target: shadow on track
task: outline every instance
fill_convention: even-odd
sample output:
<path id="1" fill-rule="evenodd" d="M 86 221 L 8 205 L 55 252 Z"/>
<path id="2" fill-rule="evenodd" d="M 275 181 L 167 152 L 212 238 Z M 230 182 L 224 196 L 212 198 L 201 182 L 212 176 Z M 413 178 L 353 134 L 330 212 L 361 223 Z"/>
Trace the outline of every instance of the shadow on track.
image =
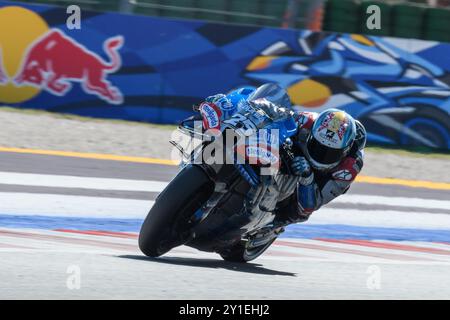
<path id="1" fill-rule="evenodd" d="M 289 276 L 294 277 L 297 275 L 295 273 L 273 270 L 265 268 L 260 264 L 250 263 L 236 263 L 213 259 L 180 258 L 176 257 L 168 257 L 152 258 L 144 256 L 134 255 L 122 255 L 118 258 L 132 259 L 166 264 L 187 266 L 196 267 L 218 269 L 223 269 L 240 272 L 258 274 L 266 275 L 270 275 Z"/>

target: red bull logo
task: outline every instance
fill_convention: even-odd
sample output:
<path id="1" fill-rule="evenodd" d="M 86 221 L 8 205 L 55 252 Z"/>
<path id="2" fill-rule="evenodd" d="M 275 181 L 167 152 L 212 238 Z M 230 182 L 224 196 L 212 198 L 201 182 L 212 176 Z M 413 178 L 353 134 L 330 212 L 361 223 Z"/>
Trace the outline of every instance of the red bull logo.
<path id="1" fill-rule="evenodd" d="M 118 105 L 123 103 L 123 93 L 107 79 L 109 75 L 119 70 L 122 64 L 119 52 L 124 43 L 124 39 L 121 35 L 104 40 L 103 49 L 110 61 L 106 61 L 94 52 L 72 38 L 61 30 L 48 28 L 28 44 L 21 57 L 20 64 L 16 62 L 14 67 L 9 66 L 9 73 L 3 69 L 2 56 L 0 50 L 0 84 L 8 84 L 10 92 L 18 91 L 22 88 L 33 89 L 37 92 L 44 91 L 57 96 L 64 96 L 69 93 L 75 83 L 79 84 L 86 94 L 93 95 L 109 103 Z M 18 7 L 8 7 L 14 8 L 13 12 L 18 15 L 23 16 L 25 11 L 37 16 L 34 12 Z M 0 91 L 0 99 L 9 102 L 19 102 L 22 100 L 5 97 L 6 93 Z M 2 44 L 2 38 L 0 34 L 0 48 Z M 1 7 L 0 11 L 6 9 Z M 15 69 L 12 74 L 11 69 Z"/>
<path id="2" fill-rule="evenodd" d="M 66 94 L 72 87 L 72 82 L 79 82 L 86 93 L 93 94 L 113 104 L 120 104 L 124 101 L 121 92 L 110 84 L 106 79 L 106 75 L 117 71 L 121 65 L 121 60 L 117 50 L 123 45 L 123 38 L 120 36 L 109 39 L 104 42 L 104 49 L 110 58 L 111 62 L 106 62 L 94 53 L 67 36 L 61 30 L 53 29 L 30 46 L 24 58 L 21 70 L 18 75 L 14 78 L 14 83 L 19 86 L 26 84 L 34 86 L 45 90 L 55 95 L 62 96 Z"/>

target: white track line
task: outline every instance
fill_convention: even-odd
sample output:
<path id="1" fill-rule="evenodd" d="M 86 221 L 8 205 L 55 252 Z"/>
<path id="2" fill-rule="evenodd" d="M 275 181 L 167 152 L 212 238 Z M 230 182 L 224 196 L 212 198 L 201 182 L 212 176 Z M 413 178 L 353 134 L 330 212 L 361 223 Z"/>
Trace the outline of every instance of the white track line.
<path id="1" fill-rule="evenodd" d="M 410 212 L 387 210 L 366 210 L 350 209 L 322 208 L 312 214 L 308 222 L 311 224 L 338 224 L 362 226 L 377 227 L 411 228 L 426 229 L 433 229 L 450 230 L 450 214 L 440 214 L 424 212 Z"/>
<path id="2" fill-rule="evenodd" d="M 143 192 L 160 192 L 166 187 L 168 183 L 159 181 L 149 180 L 137 180 L 121 179 L 99 178 L 56 175 L 16 173 L 0 172 L 0 184 L 9 184 L 26 186 L 43 187 L 77 188 L 99 190 L 130 191 Z M 391 197 L 368 195 L 345 194 L 335 199 L 332 203 L 349 203 L 353 204 L 384 205 L 389 205 L 393 206 L 438 209 L 446 209 L 450 210 L 450 201 L 417 198 L 395 197 Z"/>
<path id="3" fill-rule="evenodd" d="M 58 175 L 35 174 L 0 172 L 0 184 L 7 184 L 27 186 L 44 187 L 79 188 L 86 189 L 102 190 L 135 191 L 158 192 L 163 190 L 168 182 L 123 179 L 99 178 Z"/>
<path id="4" fill-rule="evenodd" d="M 0 192 L 0 214 L 13 215 L 32 215 L 53 216 L 76 217 L 107 218 L 132 218 L 143 219 L 153 205 L 154 201 L 95 197 L 67 195 L 47 194 L 14 193 Z"/>
<path id="5" fill-rule="evenodd" d="M 367 195 L 357 195 L 347 194 L 339 197 L 334 200 L 333 199 L 333 203 L 356 203 L 374 205 L 386 205 L 406 207 L 426 208 L 435 209 L 445 209 L 450 210 L 450 201 L 437 200 L 429 199 L 413 198 L 399 197 L 390 197 Z"/>
<path id="6" fill-rule="evenodd" d="M 23 215 L 30 216 L 35 215 L 69 217 L 113 218 L 132 219 L 144 219 L 150 209 L 153 205 L 154 201 L 100 197 L 48 194 L 16 193 L 0 192 L 0 215 Z M 433 229 L 450 230 L 450 215 L 423 212 L 406 212 L 382 210 L 368 210 L 323 208 L 312 214 L 308 224 L 344 224 L 349 225 L 406 228 Z"/>

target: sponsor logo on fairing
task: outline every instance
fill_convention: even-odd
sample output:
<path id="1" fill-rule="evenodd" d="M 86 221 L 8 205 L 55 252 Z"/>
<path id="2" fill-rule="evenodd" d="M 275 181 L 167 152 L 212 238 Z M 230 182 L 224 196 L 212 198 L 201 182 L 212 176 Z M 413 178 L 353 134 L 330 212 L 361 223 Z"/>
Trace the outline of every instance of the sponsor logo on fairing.
<path id="1" fill-rule="evenodd" d="M 206 130 L 211 129 L 220 129 L 220 124 L 221 112 L 219 108 L 214 104 L 205 102 L 201 104 L 199 110 L 203 118 L 203 123 L 204 127 Z"/>
<path id="2" fill-rule="evenodd" d="M 235 107 L 230 100 L 226 98 L 223 98 L 219 100 L 220 104 L 220 108 L 224 111 L 229 111 L 235 109 Z"/>
<path id="3" fill-rule="evenodd" d="M 246 157 L 250 162 L 251 163 L 264 164 L 262 165 L 272 164 L 276 164 L 279 160 L 277 156 L 266 148 L 267 147 L 261 146 L 256 146 L 252 145 L 250 146 L 246 146 Z"/>
<path id="4" fill-rule="evenodd" d="M 267 129 L 261 129 L 258 133 L 250 136 L 241 136 L 238 142 L 235 150 L 238 156 L 239 163 L 246 163 L 266 166 L 269 165 L 278 168 L 280 159 L 279 156 L 279 134 L 277 129 L 265 130 Z"/>

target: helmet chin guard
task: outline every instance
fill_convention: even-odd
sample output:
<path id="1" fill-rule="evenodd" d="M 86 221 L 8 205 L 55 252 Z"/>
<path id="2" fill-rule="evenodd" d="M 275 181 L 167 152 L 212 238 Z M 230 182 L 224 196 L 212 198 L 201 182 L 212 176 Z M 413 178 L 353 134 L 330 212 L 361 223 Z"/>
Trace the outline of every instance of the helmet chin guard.
<path id="1" fill-rule="evenodd" d="M 306 146 L 303 148 L 303 152 L 305 156 L 308 160 L 313 168 L 319 171 L 327 171 L 332 169 L 338 165 L 340 163 L 341 159 L 333 163 L 327 164 L 323 164 L 319 162 L 312 158 L 307 147 Z"/>

